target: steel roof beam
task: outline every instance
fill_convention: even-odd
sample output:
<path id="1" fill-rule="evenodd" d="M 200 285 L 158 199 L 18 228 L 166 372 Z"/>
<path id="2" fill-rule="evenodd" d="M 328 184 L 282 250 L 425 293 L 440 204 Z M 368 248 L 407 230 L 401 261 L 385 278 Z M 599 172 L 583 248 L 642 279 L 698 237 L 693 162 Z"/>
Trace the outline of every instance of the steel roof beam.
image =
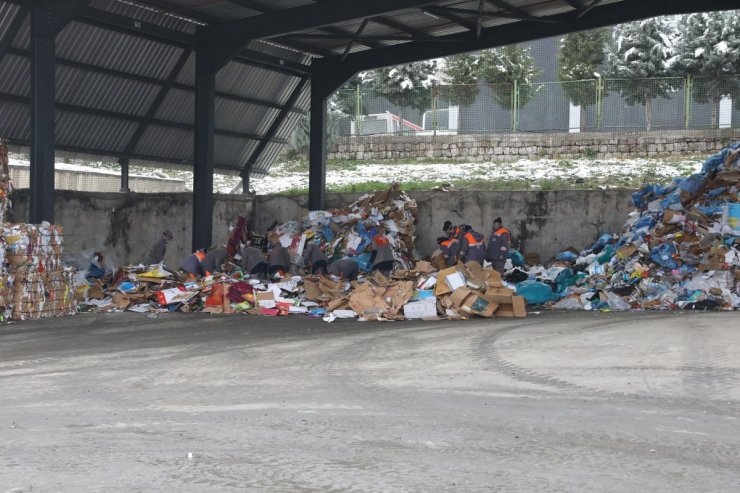
<path id="1" fill-rule="evenodd" d="M 383 25 L 409 34 L 416 39 L 421 39 L 430 38 L 429 34 L 421 30 L 412 27 L 387 17 L 383 16 L 380 16 L 370 19 L 375 23 Z"/>
<path id="2" fill-rule="evenodd" d="M 356 73 L 360 71 L 485 49 L 591 29 L 662 15 L 672 15 L 704 11 L 732 10 L 736 8 L 736 0 L 705 0 L 699 4 L 693 0 L 667 0 L 647 2 L 643 0 L 626 0 L 622 2 L 598 6 L 587 16 L 575 19 L 571 12 L 549 16 L 558 23 L 542 24 L 519 22 L 482 29 L 480 39 L 471 38 L 468 32 L 440 37 L 435 44 L 423 40 L 350 54 L 344 62 L 340 62 L 340 56 L 314 61 L 326 65 L 321 69 L 334 73 L 336 77 L 347 80 Z M 441 44 L 440 39 L 449 42 Z"/>
<path id="3" fill-rule="evenodd" d="M 330 26 L 334 24 L 387 14 L 393 12 L 417 8 L 434 3 L 430 0 L 375 0 L 371 2 L 350 2 L 346 0 L 328 0 L 318 4 L 312 4 L 274 12 L 209 26 L 207 38 L 211 53 L 217 66 L 221 66 L 234 56 L 252 40 L 283 36 L 291 33 Z"/>
<path id="4" fill-rule="evenodd" d="M 476 24 L 468 20 L 461 17 L 447 8 L 443 8 L 434 6 L 434 7 L 431 6 L 424 9 L 424 11 L 436 16 L 445 18 L 463 27 L 469 31 L 476 31 Z"/>

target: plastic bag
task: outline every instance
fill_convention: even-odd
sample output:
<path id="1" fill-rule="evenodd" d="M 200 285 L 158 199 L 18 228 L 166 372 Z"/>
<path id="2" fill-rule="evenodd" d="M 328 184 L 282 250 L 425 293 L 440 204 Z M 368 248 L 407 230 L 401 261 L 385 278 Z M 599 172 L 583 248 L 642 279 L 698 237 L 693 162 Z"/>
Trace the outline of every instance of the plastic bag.
<path id="1" fill-rule="evenodd" d="M 551 309 L 562 310 L 583 310 L 584 307 L 579 298 L 573 297 L 567 297 L 552 305 Z"/>
<path id="2" fill-rule="evenodd" d="M 692 194 L 696 193 L 701 189 L 704 184 L 706 177 L 704 173 L 699 173 L 690 176 L 681 181 L 679 185 L 679 189 Z"/>
<path id="3" fill-rule="evenodd" d="M 651 260 L 657 264 L 669 269 L 675 269 L 679 267 L 673 256 L 677 254 L 677 249 L 673 244 L 665 243 L 654 248 L 651 254 Z"/>
<path id="4" fill-rule="evenodd" d="M 511 259 L 513 267 L 525 267 L 525 260 L 523 255 L 517 250 L 511 249 L 507 254 L 507 259 Z"/>
<path id="5" fill-rule="evenodd" d="M 573 262 L 578 258 L 578 255 L 570 251 L 564 251 L 559 254 L 556 258 L 556 260 L 560 261 L 564 261 Z"/>
<path id="6" fill-rule="evenodd" d="M 609 309 L 617 311 L 621 311 L 630 309 L 630 304 L 628 303 L 618 295 L 610 291 L 606 291 L 605 293 L 608 299 Z"/>
<path id="7" fill-rule="evenodd" d="M 558 295 L 554 293 L 549 285 L 540 282 L 529 280 L 516 284 L 516 289 L 517 295 L 521 296 L 530 304 L 536 305 L 541 304 L 558 299 Z"/>

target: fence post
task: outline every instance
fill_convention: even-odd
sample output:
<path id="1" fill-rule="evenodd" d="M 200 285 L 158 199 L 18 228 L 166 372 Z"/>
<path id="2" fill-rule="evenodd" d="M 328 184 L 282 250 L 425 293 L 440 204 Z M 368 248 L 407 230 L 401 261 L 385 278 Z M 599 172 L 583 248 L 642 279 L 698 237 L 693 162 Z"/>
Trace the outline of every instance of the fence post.
<path id="1" fill-rule="evenodd" d="M 432 80 L 431 93 L 432 99 L 431 101 L 432 117 L 433 137 L 436 137 L 437 133 L 438 123 L 437 108 L 438 110 L 438 97 L 437 90 L 436 81 Z M 422 125 L 423 123 L 423 114 L 422 116 Z"/>
<path id="2" fill-rule="evenodd" d="M 599 75 L 596 79 L 596 130 L 600 131 L 602 126 L 603 112 L 604 83 L 603 78 Z"/>
<path id="3" fill-rule="evenodd" d="M 691 111 L 692 95 L 691 97 L 693 83 L 691 75 L 687 75 L 684 81 L 684 85 L 685 95 L 684 99 L 685 104 L 684 113 L 685 123 L 685 129 L 689 129 L 690 125 L 691 117 Z"/>
<path id="4" fill-rule="evenodd" d="M 361 104 L 362 106 L 361 86 L 359 83 L 355 88 L 355 123 L 356 133 L 358 137 L 361 135 L 361 127 L 362 109 Z"/>
<path id="5" fill-rule="evenodd" d="M 512 131 L 517 133 L 519 125 L 519 88 L 518 81 L 514 80 L 513 94 L 512 117 Z"/>

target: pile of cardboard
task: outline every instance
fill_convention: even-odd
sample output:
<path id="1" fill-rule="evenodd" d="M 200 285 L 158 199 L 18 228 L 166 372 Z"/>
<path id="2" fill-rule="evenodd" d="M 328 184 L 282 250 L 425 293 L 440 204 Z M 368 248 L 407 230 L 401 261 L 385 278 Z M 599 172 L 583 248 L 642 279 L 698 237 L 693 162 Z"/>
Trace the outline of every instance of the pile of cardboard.
<path id="1" fill-rule="evenodd" d="M 0 256 L 3 261 L 2 277 L 3 287 L 1 294 L 5 317 L 15 320 L 26 320 L 76 314 L 74 270 L 63 266 L 62 260 L 63 246 L 62 227 L 45 222 L 40 225 L 20 224 L 6 224 L 2 229 Z"/>
<path id="2" fill-rule="evenodd" d="M 738 309 L 740 303 L 740 142 L 705 160 L 702 172 L 686 178 L 677 179 L 669 186 L 649 185 L 632 195 L 636 207 L 619 235 L 604 235 L 594 244 L 580 252 L 573 250 L 562 252 L 548 267 L 534 266 L 528 269 L 529 280 L 516 286 L 531 302 L 552 300 L 554 308 L 573 309 Z M 537 282 L 551 288 L 550 296 Z"/>

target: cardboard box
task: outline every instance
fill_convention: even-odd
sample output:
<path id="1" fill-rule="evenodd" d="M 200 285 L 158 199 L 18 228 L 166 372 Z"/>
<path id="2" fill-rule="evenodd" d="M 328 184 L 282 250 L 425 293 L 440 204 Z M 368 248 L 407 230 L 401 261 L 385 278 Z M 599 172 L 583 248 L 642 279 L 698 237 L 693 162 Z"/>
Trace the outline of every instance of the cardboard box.
<path id="1" fill-rule="evenodd" d="M 260 308 L 276 308 L 276 302 L 272 291 L 268 291 L 266 292 L 259 292 L 255 293 L 255 297 L 257 304 Z"/>
<path id="2" fill-rule="evenodd" d="M 457 267 L 451 267 L 440 271 L 437 275 L 437 281 L 435 291 L 435 296 L 440 296 L 446 294 L 451 293 L 453 290 L 447 280 L 447 276 L 453 276 L 453 280 L 454 279 L 460 280 L 457 276 L 462 276 L 462 274 L 458 271 Z M 456 287 L 459 287 L 459 282 L 453 281 Z M 461 284 L 463 285 L 465 284 L 464 277 Z"/>
<path id="3" fill-rule="evenodd" d="M 511 304 L 502 304 L 496 313 L 495 312 L 496 317 L 502 317 L 509 318 L 511 317 L 522 318 L 526 317 L 526 304 L 524 298 L 519 296 L 511 296 Z"/>
<path id="4" fill-rule="evenodd" d="M 466 287 L 462 287 L 455 290 L 449 299 L 461 312 L 478 315 L 487 318 L 492 317 L 499 307 L 496 302 L 484 295 L 476 291 L 471 290 Z"/>
<path id="5" fill-rule="evenodd" d="M 486 290 L 485 294 L 490 297 L 491 296 L 507 296 L 509 297 L 514 295 L 515 291 L 511 289 L 502 287 L 491 287 Z"/>
<path id="6" fill-rule="evenodd" d="M 404 317 L 408 319 L 418 319 L 436 317 L 437 315 L 437 307 L 436 298 L 432 297 L 420 301 L 410 302 L 403 306 L 403 311 Z"/>

